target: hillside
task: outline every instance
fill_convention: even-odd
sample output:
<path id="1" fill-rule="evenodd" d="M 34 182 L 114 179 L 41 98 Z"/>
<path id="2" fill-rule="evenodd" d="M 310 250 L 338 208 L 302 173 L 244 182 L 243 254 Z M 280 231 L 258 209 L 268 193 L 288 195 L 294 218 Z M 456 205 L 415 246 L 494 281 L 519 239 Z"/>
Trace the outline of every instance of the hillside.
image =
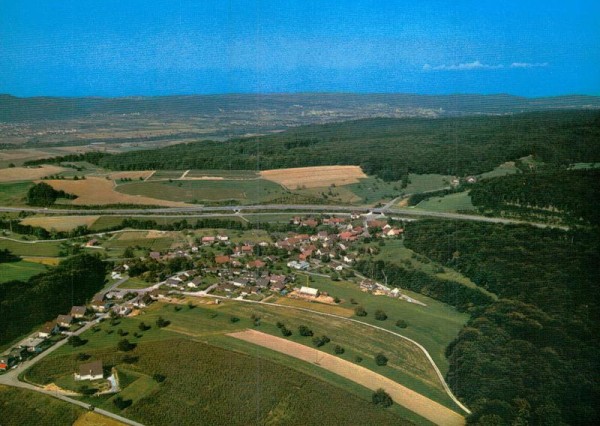
<path id="1" fill-rule="evenodd" d="M 437 119 L 410 118 L 402 119 L 381 118 L 301 127 L 270 136 L 233 139 L 226 143 L 205 141 L 201 143 L 182 144 L 159 149 L 105 156 L 99 160 L 100 165 L 115 170 L 184 169 L 269 169 L 324 165 L 360 165 L 364 171 L 388 181 L 401 179 L 409 173 L 435 173 L 460 176 L 483 173 L 502 163 L 533 154 L 540 161 L 558 164 L 568 164 L 580 161 L 600 161 L 600 112 L 580 110 L 528 113 L 511 116 L 477 116 Z"/>

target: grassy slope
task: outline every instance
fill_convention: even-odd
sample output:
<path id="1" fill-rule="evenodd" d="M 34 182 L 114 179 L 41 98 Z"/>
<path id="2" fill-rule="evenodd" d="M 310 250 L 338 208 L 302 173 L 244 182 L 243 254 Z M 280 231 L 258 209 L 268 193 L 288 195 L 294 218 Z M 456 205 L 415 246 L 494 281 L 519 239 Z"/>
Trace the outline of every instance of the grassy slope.
<path id="1" fill-rule="evenodd" d="M 120 413 L 149 425 L 170 423 L 187 424 L 196 423 L 199 415 L 206 424 L 264 424 L 270 420 L 279 424 L 318 424 L 317 418 L 326 424 L 391 424 L 404 423 L 400 417 L 412 418 L 420 422 L 418 418 L 400 407 L 389 410 L 378 410 L 364 400 L 370 398 L 370 392 L 361 389 L 361 394 L 357 396 L 355 388 L 350 392 L 340 389 L 340 383 L 321 380 L 288 367 L 253 354 L 248 355 L 190 340 L 164 330 L 154 332 L 160 339 L 147 339 L 149 332 L 140 340 L 138 345 L 129 355 L 138 359 L 133 363 L 123 362 L 124 355 L 113 350 L 114 344 L 97 349 L 87 345 L 82 348 L 95 358 L 101 358 L 106 364 L 117 365 L 124 388 L 120 395 L 125 399 L 131 399 L 134 404 Z M 32 369 L 27 378 L 37 378 L 49 375 L 70 375 L 76 364 L 73 354 L 62 348 L 47 360 Z M 87 398 L 94 405 L 117 412 L 110 396 Z M 165 382 L 158 384 L 150 378 L 156 372 L 167 377 Z M 318 408 L 307 414 L 304 409 L 308 406 Z"/>
<path id="2" fill-rule="evenodd" d="M 5 282 L 13 280 L 18 280 L 25 281 L 32 276 L 42 272 L 46 271 L 46 267 L 43 264 L 24 261 L 17 262 L 1 263 L 0 265 L 0 282 Z"/>
<path id="3" fill-rule="evenodd" d="M 25 202 L 28 189 L 32 186 L 32 182 L 20 182 L 16 183 L 0 183 L 0 205 L 5 206 L 22 206 L 26 204 Z"/>
<path id="4" fill-rule="evenodd" d="M 0 385 L 0 402 L 1 424 L 6 426 L 27 424 L 45 426 L 70 425 L 85 411 L 81 408 L 73 405 L 33 391 L 8 387 Z"/>
<path id="5" fill-rule="evenodd" d="M 454 212 L 466 210 L 475 210 L 467 191 L 447 195 L 442 197 L 432 197 L 419 203 L 416 208 L 424 210 L 440 212 Z"/>

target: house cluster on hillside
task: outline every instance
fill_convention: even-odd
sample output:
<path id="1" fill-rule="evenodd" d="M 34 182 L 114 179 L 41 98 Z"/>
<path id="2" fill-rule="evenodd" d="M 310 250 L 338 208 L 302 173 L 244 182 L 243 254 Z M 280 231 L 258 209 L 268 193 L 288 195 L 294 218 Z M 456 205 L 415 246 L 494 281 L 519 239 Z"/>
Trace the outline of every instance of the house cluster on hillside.
<path id="1" fill-rule="evenodd" d="M 4 353 L 0 357 L 0 371 L 4 371 L 16 366 L 21 362 L 41 352 L 52 345 L 56 340 L 52 337 L 60 334 L 61 338 L 68 335 L 73 331 L 80 327 L 80 323 L 86 315 L 87 308 L 84 306 L 73 306 L 69 314 L 58 315 L 57 318 L 44 324 L 41 329 L 24 339 Z"/>

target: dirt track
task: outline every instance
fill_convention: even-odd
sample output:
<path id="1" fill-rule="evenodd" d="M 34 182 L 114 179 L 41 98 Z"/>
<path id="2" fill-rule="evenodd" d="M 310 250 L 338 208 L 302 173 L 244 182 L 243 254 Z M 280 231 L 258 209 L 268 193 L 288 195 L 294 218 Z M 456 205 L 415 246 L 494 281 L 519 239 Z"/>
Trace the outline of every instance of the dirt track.
<path id="1" fill-rule="evenodd" d="M 380 388 L 385 389 L 395 402 L 405 407 L 436 424 L 445 426 L 464 425 L 465 421 L 461 415 L 424 396 L 409 389 L 377 373 L 337 357 L 300 344 L 254 330 L 247 330 L 242 332 L 231 333 L 229 336 L 268 348 L 305 361 L 313 363 L 317 361 L 319 366 L 341 376 L 373 390 Z"/>

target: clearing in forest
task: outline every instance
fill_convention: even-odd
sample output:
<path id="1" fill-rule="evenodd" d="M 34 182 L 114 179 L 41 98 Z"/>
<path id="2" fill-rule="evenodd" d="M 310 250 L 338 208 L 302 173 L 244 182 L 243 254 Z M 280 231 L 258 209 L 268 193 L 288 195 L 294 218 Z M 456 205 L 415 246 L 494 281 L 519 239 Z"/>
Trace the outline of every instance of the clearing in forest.
<path id="1" fill-rule="evenodd" d="M 368 178 L 359 166 L 317 166 L 315 167 L 309 167 L 265 170 L 259 173 L 262 177 L 280 184 L 289 189 L 327 187 L 333 184 L 337 186 L 358 183 L 359 179 Z"/>
<path id="2" fill-rule="evenodd" d="M 368 369 L 335 356 L 301 344 L 254 330 L 250 329 L 245 331 L 227 334 L 232 337 L 277 351 L 310 363 L 315 363 L 321 367 L 338 375 L 353 381 L 372 390 L 382 388 L 391 396 L 394 401 L 436 424 L 443 425 L 465 425 L 465 420 L 461 415 L 426 397 L 404 386 Z"/>

